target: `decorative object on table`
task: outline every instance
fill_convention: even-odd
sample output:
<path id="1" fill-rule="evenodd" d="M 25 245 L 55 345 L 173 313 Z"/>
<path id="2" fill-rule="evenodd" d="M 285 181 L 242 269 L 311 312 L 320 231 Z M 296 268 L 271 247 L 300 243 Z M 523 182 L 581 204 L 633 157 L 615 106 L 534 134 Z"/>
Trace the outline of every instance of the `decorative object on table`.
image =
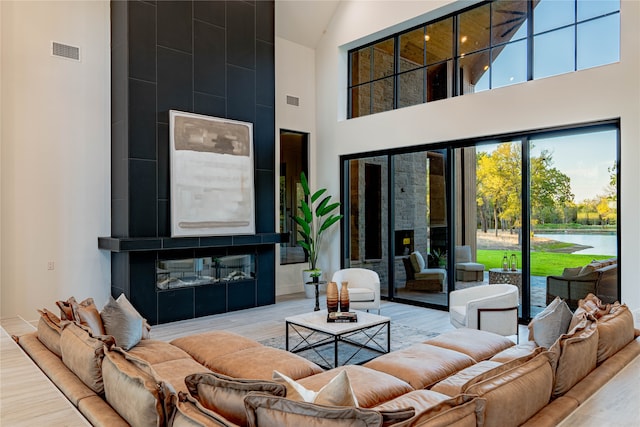
<path id="1" fill-rule="evenodd" d="M 502 267 L 503 271 L 508 271 L 509 267 L 509 260 L 508 260 L 506 252 L 505 253 L 503 257 L 502 263 Z"/>
<path id="2" fill-rule="evenodd" d="M 317 281 L 322 281 L 322 271 L 318 269 L 319 270 L 310 270 L 306 269 L 302 271 L 303 284 L 308 285 Z M 304 286 L 305 290 L 305 297 L 310 299 L 315 297 L 315 286 Z M 320 290 L 324 291 L 325 286 L 321 286 Z M 326 285 L 326 282 L 322 284 Z"/>
<path id="3" fill-rule="evenodd" d="M 357 313 L 353 312 L 347 312 L 342 311 L 338 312 L 332 312 L 327 314 L 327 322 L 332 323 L 350 323 L 357 322 Z"/>
<path id="4" fill-rule="evenodd" d="M 322 239 L 325 231 L 343 218 L 343 214 L 336 214 L 332 213 L 341 206 L 339 202 L 331 203 L 331 196 L 320 197 L 328 190 L 324 189 L 320 189 L 311 194 L 308 182 L 305 173 L 301 172 L 300 177 L 300 181 L 305 197 L 301 199 L 299 208 L 302 213 L 302 216 L 293 216 L 294 221 L 299 225 L 298 232 L 301 238 L 296 243 L 303 248 L 308 256 L 309 268 L 305 271 L 310 272 L 311 277 L 321 275 L 321 271 L 317 266 L 318 256 L 321 249 Z"/>
<path id="5" fill-rule="evenodd" d="M 338 304 L 339 296 L 337 284 L 336 282 L 329 282 L 327 286 L 326 298 L 327 304 L 327 311 L 330 313 L 338 311 Z"/>
<path id="6" fill-rule="evenodd" d="M 344 280 L 341 284 L 339 303 L 340 308 L 339 312 L 348 312 L 349 310 L 349 295 L 348 282 Z"/>
<path id="7" fill-rule="evenodd" d="M 510 259 L 510 267 L 511 271 L 516 271 L 517 269 L 517 259 L 516 255 L 512 253 Z"/>

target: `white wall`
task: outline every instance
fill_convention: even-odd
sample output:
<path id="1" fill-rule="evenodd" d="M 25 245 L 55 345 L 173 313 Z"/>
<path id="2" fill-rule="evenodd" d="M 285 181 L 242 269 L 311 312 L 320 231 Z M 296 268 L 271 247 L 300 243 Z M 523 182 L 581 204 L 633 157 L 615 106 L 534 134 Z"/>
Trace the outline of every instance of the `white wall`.
<path id="1" fill-rule="evenodd" d="M 410 26 L 406 22 L 410 17 L 427 14 L 444 2 L 381 1 L 377 2 L 349 1 L 340 4 L 328 29 L 316 50 L 317 94 L 318 98 L 317 145 L 315 169 L 322 171 L 318 178 L 318 185 L 328 187 L 332 193 L 339 194 L 339 155 L 489 135 L 616 118 L 621 119 L 621 204 L 622 250 L 621 255 L 622 299 L 632 307 L 640 307 L 640 285 L 637 268 L 640 263 L 640 191 L 640 167 L 640 100 L 640 1 L 621 1 L 621 59 L 619 63 L 498 89 L 401 109 L 346 121 L 347 50 L 365 40 L 372 40 L 371 33 L 390 34 Z M 332 271 L 340 267 L 338 236 L 334 236 L 328 269 Z"/>
<path id="2" fill-rule="evenodd" d="M 316 136 L 316 129 L 315 124 L 316 114 L 315 73 L 315 50 L 276 36 L 275 43 L 276 85 L 275 89 L 276 97 L 276 165 L 279 164 L 280 153 L 279 132 L 283 129 L 309 133 L 310 150 L 309 154 L 310 160 L 315 158 Z M 280 295 L 304 291 L 302 280 L 302 270 L 308 267 L 308 263 L 280 265 L 280 245 L 276 245 L 276 294 Z M 318 173 L 317 168 L 311 161 L 309 179 L 313 189 Z M 299 106 L 291 106 L 286 103 L 286 95 L 294 96 L 299 98 Z M 278 220 L 280 213 L 279 192 L 276 192 L 276 230 L 280 226 Z M 279 171 L 276 175 L 276 183 L 275 188 L 279 190 Z"/>
<path id="3" fill-rule="evenodd" d="M 36 308 L 56 309 L 53 301 L 73 295 L 80 299 L 90 296 L 102 307 L 110 292 L 110 254 L 97 249 L 97 236 L 110 236 L 110 100 L 109 1 L 34 2 L 28 1 L 0 1 L 2 63 L 1 86 L 1 229 L 1 300 L 0 317 L 21 316 L 28 320 L 37 318 Z M 81 47 L 81 62 L 50 56 L 50 46 L 53 41 Z M 49 261 L 54 262 L 54 270 L 48 270 Z"/>

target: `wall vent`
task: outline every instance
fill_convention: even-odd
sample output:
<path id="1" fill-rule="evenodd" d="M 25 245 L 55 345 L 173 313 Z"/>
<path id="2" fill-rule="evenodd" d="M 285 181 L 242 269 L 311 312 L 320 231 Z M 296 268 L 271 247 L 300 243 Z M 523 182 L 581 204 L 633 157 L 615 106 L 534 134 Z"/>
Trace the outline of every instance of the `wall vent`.
<path id="1" fill-rule="evenodd" d="M 56 42 L 52 42 L 52 55 L 69 59 L 80 61 L 80 48 L 75 46 L 68 45 Z"/>
<path id="2" fill-rule="evenodd" d="M 297 106 L 299 106 L 299 98 L 294 96 L 287 95 L 286 97 L 286 101 L 288 105 Z"/>

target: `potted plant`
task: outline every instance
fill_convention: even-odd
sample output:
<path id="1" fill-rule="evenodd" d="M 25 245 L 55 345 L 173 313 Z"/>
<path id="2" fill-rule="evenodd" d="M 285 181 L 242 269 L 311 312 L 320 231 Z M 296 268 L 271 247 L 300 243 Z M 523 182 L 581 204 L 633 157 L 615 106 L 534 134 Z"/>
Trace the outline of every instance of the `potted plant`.
<path id="1" fill-rule="evenodd" d="M 339 202 L 332 203 L 329 195 L 322 198 L 327 190 L 323 188 L 311 193 L 305 173 L 301 172 L 300 176 L 301 184 L 304 194 L 304 198 L 300 200 L 300 204 L 299 208 L 303 215 L 292 217 L 300 227 L 298 231 L 301 238 L 297 243 L 305 250 L 308 256 L 309 268 L 303 272 L 303 278 L 305 273 L 314 281 L 318 281 L 322 271 L 317 267 L 318 256 L 321 249 L 323 235 L 329 228 L 343 218 L 342 214 L 332 213 L 341 206 Z"/>

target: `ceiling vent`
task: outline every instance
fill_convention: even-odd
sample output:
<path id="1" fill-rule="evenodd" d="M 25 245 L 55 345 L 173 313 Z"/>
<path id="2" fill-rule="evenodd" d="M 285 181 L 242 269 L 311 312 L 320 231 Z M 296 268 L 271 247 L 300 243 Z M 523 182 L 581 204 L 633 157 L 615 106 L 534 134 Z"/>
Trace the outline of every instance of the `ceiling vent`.
<path id="1" fill-rule="evenodd" d="M 300 98 L 288 95 L 286 97 L 286 101 L 288 105 L 297 106 L 299 106 L 299 99 Z"/>
<path id="2" fill-rule="evenodd" d="M 52 42 L 52 55 L 60 57 L 77 61 L 80 61 L 80 48 L 75 46 L 68 45 L 56 42 Z"/>

